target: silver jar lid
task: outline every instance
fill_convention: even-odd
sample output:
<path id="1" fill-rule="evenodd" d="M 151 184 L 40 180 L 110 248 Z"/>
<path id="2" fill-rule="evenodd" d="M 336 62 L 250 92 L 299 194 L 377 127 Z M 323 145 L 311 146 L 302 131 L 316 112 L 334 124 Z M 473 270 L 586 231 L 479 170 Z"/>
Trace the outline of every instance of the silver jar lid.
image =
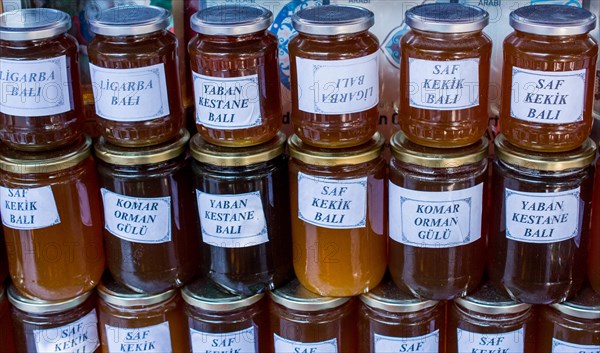
<path id="1" fill-rule="evenodd" d="M 560 312 L 573 317 L 584 319 L 596 320 L 600 319 L 600 294 L 596 293 L 591 287 L 585 287 L 572 299 L 560 304 L 554 304 L 550 306 Z"/>
<path id="2" fill-rule="evenodd" d="M 98 294 L 102 300 L 109 304 L 117 306 L 130 308 L 131 307 L 149 306 L 164 302 L 170 299 L 176 295 L 177 291 L 173 289 L 157 294 L 145 294 L 133 291 L 130 289 L 120 284 L 106 275 L 97 287 Z"/>
<path id="3" fill-rule="evenodd" d="M 509 21 L 511 26 L 516 30 L 527 33 L 552 36 L 576 35 L 588 33 L 596 27 L 596 16 L 586 9 L 572 6 L 558 5 L 532 5 L 519 8 L 511 12 Z"/>
<path id="4" fill-rule="evenodd" d="M 311 292 L 302 286 L 298 280 L 296 278 L 284 286 L 270 292 L 269 293 L 271 299 L 276 303 L 292 310 L 313 312 L 327 310 L 336 308 L 348 302 L 352 298 L 344 297 L 323 297 Z"/>
<path id="5" fill-rule="evenodd" d="M 219 5 L 206 8 L 199 11 L 191 17 L 190 21 L 191 29 L 198 33 L 208 35 L 214 35 L 235 36 L 259 32 L 267 29 L 271 24 L 273 20 L 273 16 L 272 12 L 265 8 L 257 5 Z"/>
<path id="6" fill-rule="evenodd" d="M 489 24 L 489 16 L 488 12 L 476 6 L 453 3 L 433 3 L 416 6 L 406 11 L 405 18 L 405 23 L 413 29 L 424 31 L 442 33 L 463 33 L 483 30 Z"/>
<path id="7" fill-rule="evenodd" d="M 107 36 L 125 36 L 142 35 L 164 30 L 169 26 L 171 19 L 171 14 L 168 10 L 154 6 L 132 5 L 114 7 L 100 12 L 95 16 L 89 19 L 90 25 L 90 31 L 97 34 Z"/>
<path id="8" fill-rule="evenodd" d="M 67 32 L 71 27 L 71 17 L 66 13 L 58 10 L 46 8 L 33 8 L 7 12 L 0 15 L 0 40 L 17 41 L 39 40 L 57 36 Z"/>
<path id="9" fill-rule="evenodd" d="M 438 304 L 438 301 L 430 300 L 423 300 L 407 294 L 400 290 L 391 280 L 383 282 L 375 288 L 367 293 L 360 295 L 360 300 L 367 306 L 389 312 L 398 313 L 411 313 L 434 307 Z"/>
<path id="10" fill-rule="evenodd" d="M 59 301 L 49 301 L 38 299 L 33 299 L 25 296 L 14 287 L 14 285 L 10 285 L 7 291 L 9 302 L 15 307 L 23 312 L 35 314 L 40 314 L 61 313 L 72 309 L 84 303 L 92 294 L 93 290 L 84 293 L 72 299 Z"/>
<path id="11" fill-rule="evenodd" d="M 465 297 L 455 299 L 455 304 L 465 309 L 476 312 L 481 314 L 496 315 L 516 314 L 529 310 L 532 306 L 531 304 L 519 303 L 515 301 L 498 291 L 495 287 L 488 283 L 484 285 L 477 291 Z"/>
<path id="12" fill-rule="evenodd" d="M 228 312 L 249 307 L 260 301 L 264 297 L 263 293 L 250 296 L 244 296 L 232 294 L 225 292 L 219 288 L 210 280 L 206 278 L 202 278 L 191 283 L 182 288 L 181 292 L 183 300 L 189 305 L 206 311 L 217 312 Z"/>
<path id="13" fill-rule="evenodd" d="M 331 35 L 350 34 L 365 31 L 372 27 L 375 21 L 373 12 L 363 7 L 347 5 L 324 5 L 303 9 L 292 16 L 292 24 L 295 30 L 301 33 L 316 35 Z"/>

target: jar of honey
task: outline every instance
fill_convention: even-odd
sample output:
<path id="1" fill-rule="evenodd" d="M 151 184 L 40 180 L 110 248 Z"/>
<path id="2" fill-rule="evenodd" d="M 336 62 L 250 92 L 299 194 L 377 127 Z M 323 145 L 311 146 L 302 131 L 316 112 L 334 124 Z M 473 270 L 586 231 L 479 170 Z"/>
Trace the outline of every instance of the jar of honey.
<path id="1" fill-rule="evenodd" d="M 192 211 L 195 203 L 192 182 L 189 176 L 191 172 L 191 159 L 186 151 L 190 133 L 183 129 L 175 139 L 159 145 L 134 149 L 113 145 L 100 138 L 95 145 L 96 156 L 99 160 L 97 164 L 103 201 L 105 225 L 104 235 L 108 267 L 114 279 L 135 291 L 147 293 L 161 293 L 173 288 L 179 287 L 192 279 L 198 270 L 200 246 L 196 218 Z"/>
<path id="2" fill-rule="evenodd" d="M 596 16 L 585 9 L 573 6 L 553 5 L 520 7 L 510 14 L 510 24 L 516 30 L 504 40 L 504 60 L 502 80 L 502 105 L 500 111 L 500 125 L 507 141 L 523 149 L 548 152 L 555 152 L 572 150 L 584 144 L 590 133 L 592 126 L 593 99 L 598 51 L 598 43 L 588 34 L 596 25 Z"/>
<path id="3" fill-rule="evenodd" d="M 2 229 L 0 226 L 0 284 L 3 283 L 8 276 L 9 272 L 8 271 L 8 263 L 5 243 L 4 238 L 2 231 Z"/>
<path id="4" fill-rule="evenodd" d="M 595 159 L 596 145 L 589 139 L 578 149 L 568 152 L 550 154 L 523 150 L 508 143 L 504 135 L 499 135 L 495 141 L 496 159 L 493 166 L 493 189 L 490 232 L 488 243 L 489 250 L 487 267 L 490 280 L 499 288 L 503 287 L 514 300 L 534 304 L 547 304 L 561 302 L 577 292 L 586 277 L 587 258 L 594 169 L 591 165 Z"/>
<path id="5" fill-rule="evenodd" d="M 263 293 L 250 296 L 243 296 L 231 294 L 222 291 L 208 279 L 200 279 L 182 288 L 182 296 L 185 302 L 185 310 L 191 342 L 192 352 L 216 352 L 263 353 L 272 352 L 266 301 Z"/>
<path id="6" fill-rule="evenodd" d="M 201 10 L 191 17 L 191 27 L 197 34 L 188 45 L 192 71 L 196 111 L 196 125 L 201 136 L 210 143 L 226 146 L 238 147 L 255 145 L 266 142 L 275 137 L 282 125 L 282 109 L 278 55 L 278 39 L 267 30 L 273 20 L 273 14 L 268 10 L 260 6 L 235 4 L 209 7 Z"/>
<path id="7" fill-rule="evenodd" d="M 105 262 L 102 237 L 103 224 L 99 188 L 94 160 L 90 155 L 91 139 L 85 136 L 78 143 L 63 149 L 36 153 L 17 151 L 0 144 L 0 210 L 4 231 L 11 279 L 16 288 L 25 295 L 49 301 L 58 301 L 71 299 L 91 290 L 97 285 L 104 270 Z"/>
<path id="8" fill-rule="evenodd" d="M 387 265 L 387 214 L 385 201 L 386 189 L 386 162 L 382 155 L 384 140 L 377 132 L 365 145 L 334 150 L 310 146 L 294 135 L 288 140 L 288 150 L 290 157 L 290 174 L 289 179 L 292 222 L 293 258 L 295 273 L 300 283 L 309 290 L 322 296 L 354 296 L 372 290 L 383 278 Z"/>
<path id="9" fill-rule="evenodd" d="M 8 291 L 8 298 L 12 306 L 12 320 L 14 332 L 14 337 L 18 353 L 75 352 L 97 353 L 101 352 L 98 330 L 98 321 L 96 309 L 96 296 L 92 290 L 69 300 L 53 301 L 47 301 L 29 298 L 17 290 L 14 286 L 9 286 Z"/>
<path id="10" fill-rule="evenodd" d="M 518 303 L 503 295 L 491 285 L 485 284 L 476 292 L 466 297 L 457 299 L 449 305 L 447 329 L 447 353 L 478 352 L 513 352 L 524 353 L 551 352 L 551 350 L 540 350 L 536 345 L 536 318 L 531 304 Z"/>
<path id="11" fill-rule="evenodd" d="M 397 288 L 391 280 L 386 280 L 373 290 L 360 296 L 361 305 L 358 311 L 358 332 L 359 342 L 357 352 L 375 352 L 379 353 L 404 352 L 411 352 L 432 353 L 445 352 L 445 305 L 431 300 L 422 300 L 406 294 Z"/>
<path id="12" fill-rule="evenodd" d="M 487 205 L 488 159 L 488 141 L 484 138 L 473 145 L 454 149 L 439 149 L 418 145 L 408 140 L 402 132 L 398 132 L 391 138 L 391 152 L 389 194 L 390 270 L 394 282 L 407 293 L 426 299 L 447 300 L 466 295 L 477 287 L 483 275 L 485 262 L 485 245 L 488 226 L 486 213 L 482 209 Z"/>
<path id="13" fill-rule="evenodd" d="M 191 139 L 190 146 L 192 155 L 195 160 L 192 166 L 195 186 L 197 209 L 202 238 L 202 271 L 224 289 L 230 292 L 248 296 L 278 287 L 292 276 L 292 254 L 290 221 L 287 160 L 283 153 L 285 148 L 285 135 L 279 132 L 277 136 L 264 144 L 242 148 L 225 147 L 209 144 L 198 134 Z"/>
<path id="14" fill-rule="evenodd" d="M 309 291 L 301 285 L 298 280 L 294 280 L 282 287 L 270 292 L 270 320 L 274 343 L 274 353 L 301 352 L 356 352 L 356 339 L 357 335 L 356 326 L 355 304 L 352 298 L 321 297 Z"/>
<path id="15" fill-rule="evenodd" d="M 0 140 L 11 147 L 20 150 L 45 150 L 58 148 L 72 143 L 80 137 L 84 119 L 82 95 L 79 75 L 78 48 L 77 39 L 66 33 L 71 27 L 71 19 L 69 15 L 61 11 L 45 8 L 37 8 L 6 12 L 0 15 L 0 91 L 2 95 L 0 107 Z"/>
<path id="16" fill-rule="evenodd" d="M 112 144 L 129 147 L 156 145 L 176 137 L 184 126 L 184 115 L 179 72 L 178 43 L 176 36 L 167 30 L 171 20 L 171 15 L 169 11 L 159 7 L 135 5 L 129 5 L 100 11 L 97 16 L 90 18 L 90 31 L 96 34 L 87 47 L 90 61 L 90 74 L 95 103 L 96 117 L 101 129 L 102 136 Z"/>
<path id="17" fill-rule="evenodd" d="M 157 294 L 143 294 L 134 292 L 124 287 L 108 277 L 104 277 L 98 288 L 99 299 L 98 303 L 100 334 L 103 353 L 127 352 L 168 353 L 190 352 L 189 337 L 185 329 L 185 317 L 183 313 L 181 299 L 177 290 L 170 290 Z"/>
<path id="18" fill-rule="evenodd" d="M 0 281 L 0 341 L 3 345 L 2 347 L 4 353 L 15 353 L 16 349 L 14 341 L 12 325 L 9 305 L 5 290 Z"/>
<path id="19" fill-rule="evenodd" d="M 600 171 L 596 170 L 595 177 L 594 192 L 592 210 L 592 221 L 590 237 L 591 238 L 588 259 L 588 273 L 591 286 L 595 289 L 597 293 L 600 293 L 600 256 L 597 255 L 600 254 Z M 594 141 L 600 141 L 600 136 L 599 138 Z"/>
<path id="20" fill-rule="evenodd" d="M 600 294 L 596 293 L 590 288 L 586 287 L 572 299 L 561 304 L 555 304 L 541 308 L 541 315 L 538 333 L 538 351 L 542 352 L 558 352 L 594 353 L 600 351 Z"/>
<path id="21" fill-rule="evenodd" d="M 333 148 L 342 148 L 355 146 L 368 142 L 376 131 L 379 117 L 378 107 L 379 99 L 379 43 L 376 37 L 367 30 L 374 25 L 374 13 L 362 7 L 342 5 L 326 5 L 302 9 L 292 17 L 292 24 L 298 35 L 289 41 L 292 106 L 292 122 L 294 131 L 304 143 L 318 147 Z"/>

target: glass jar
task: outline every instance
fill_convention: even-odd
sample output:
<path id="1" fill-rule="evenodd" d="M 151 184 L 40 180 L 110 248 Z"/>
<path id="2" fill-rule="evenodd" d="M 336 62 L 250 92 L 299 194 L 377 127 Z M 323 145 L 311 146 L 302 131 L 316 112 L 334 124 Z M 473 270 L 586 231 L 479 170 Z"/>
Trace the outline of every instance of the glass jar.
<path id="1" fill-rule="evenodd" d="M 5 290 L 2 284 L 4 282 L 0 280 L 0 342 L 2 342 L 2 348 L 4 353 L 16 353 L 16 348 L 14 338 L 9 305 Z"/>
<path id="2" fill-rule="evenodd" d="M 98 330 L 98 320 L 96 310 L 96 296 L 92 290 L 74 298 L 64 301 L 45 301 L 26 297 L 12 285 L 8 289 L 8 298 L 12 306 L 12 320 L 15 341 L 18 353 L 75 352 L 97 353 L 101 352 Z"/>
<path id="3" fill-rule="evenodd" d="M 407 293 L 426 299 L 447 300 L 466 295 L 477 287 L 484 273 L 485 259 L 485 245 L 488 227 L 487 216 L 482 210 L 487 206 L 488 162 L 488 141 L 484 138 L 474 145 L 453 149 L 437 149 L 421 146 L 409 141 L 401 131 L 391 138 L 391 152 L 389 193 L 390 271 L 394 282 Z"/>
<path id="4" fill-rule="evenodd" d="M 84 119 L 82 95 L 80 86 L 77 39 L 66 33 L 71 27 L 71 19 L 69 15 L 61 11 L 45 8 L 39 8 L 6 12 L 0 16 L 0 91 L 2 95 L 0 107 L 0 140 L 16 150 L 45 150 L 59 148 L 74 142 L 80 137 Z"/>
<path id="5" fill-rule="evenodd" d="M 386 280 L 377 287 L 371 291 L 360 296 L 362 303 L 358 312 L 358 331 L 359 343 L 357 352 L 391 353 L 396 352 L 411 352 L 432 353 L 445 352 L 445 305 L 436 301 L 418 299 L 399 290 L 391 280 Z"/>
<path id="6" fill-rule="evenodd" d="M 588 34 L 596 25 L 596 17 L 588 11 L 579 7 L 558 5 L 534 5 L 520 8 L 510 13 L 510 24 L 516 30 L 504 40 L 504 60 L 502 82 L 502 105 L 500 111 L 500 124 L 504 135 L 509 142 L 523 149 L 548 152 L 554 152 L 572 150 L 582 145 L 589 136 L 592 126 L 593 97 L 598 51 L 598 43 Z"/>
<path id="7" fill-rule="evenodd" d="M 366 144 L 356 147 L 335 150 L 313 147 L 302 142 L 296 134 L 290 137 L 288 144 L 290 159 L 289 179 L 292 223 L 293 257 L 295 273 L 300 283 L 310 291 L 325 296 L 353 296 L 366 292 L 375 287 L 382 280 L 387 266 L 386 191 L 386 162 L 382 155 L 384 140 L 377 132 Z"/>
<path id="8" fill-rule="evenodd" d="M 8 276 L 9 272 L 8 271 L 8 262 L 5 243 L 5 242 L 2 229 L 0 226 L 0 284 L 3 283 Z"/>
<path id="9" fill-rule="evenodd" d="M 292 110 L 292 123 L 294 131 L 305 144 L 327 148 L 342 148 L 355 146 L 368 142 L 376 131 L 379 118 L 378 106 L 379 100 L 379 68 L 378 57 L 379 43 L 375 35 L 367 31 L 374 25 L 374 13 L 364 8 L 355 6 L 325 5 L 300 10 L 292 18 L 292 24 L 298 35 L 290 40 L 288 47 L 290 59 Z"/>
<path id="10" fill-rule="evenodd" d="M 586 287 L 571 300 L 564 303 L 547 306 L 541 309 L 541 317 L 538 332 L 538 351 L 551 352 L 563 352 L 594 353 L 600 351 L 600 294 L 596 293 L 590 288 Z"/>
<path id="11" fill-rule="evenodd" d="M 158 294 L 146 294 L 136 293 L 122 286 L 106 275 L 98 287 L 98 293 L 100 298 L 98 302 L 100 330 L 102 349 L 103 353 L 130 352 L 140 351 L 150 353 L 169 353 L 190 352 L 189 337 L 185 329 L 185 317 L 183 313 L 181 299 L 177 290 L 171 290 Z"/>
<path id="12" fill-rule="evenodd" d="M 197 134 L 192 139 L 190 145 L 191 153 L 195 160 L 192 166 L 197 202 L 196 204 L 202 237 L 202 271 L 223 288 L 230 292 L 245 295 L 251 295 L 275 288 L 290 279 L 292 275 L 292 255 L 287 167 L 287 159 L 283 153 L 285 148 L 285 135 L 281 133 L 265 144 L 243 148 L 222 147 L 208 143 Z"/>
<path id="13" fill-rule="evenodd" d="M 270 320 L 274 343 L 274 353 L 301 352 L 305 353 L 316 352 L 356 352 L 356 339 L 357 335 L 356 324 L 355 304 L 352 298 L 321 297 L 309 291 L 301 285 L 298 280 L 294 280 L 282 287 L 270 292 Z"/>
<path id="14" fill-rule="evenodd" d="M 91 138 L 85 137 L 78 143 L 63 149 L 41 153 L 21 152 L 13 150 L 4 145 L 0 145 L 0 208 L 4 230 L 10 273 L 13 284 L 27 296 L 52 301 L 71 299 L 91 290 L 97 285 L 104 270 L 105 262 L 102 237 L 103 224 L 99 188 L 94 160 L 91 156 Z"/>
<path id="15" fill-rule="evenodd" d="M 432 3 L 413 7 L 406 12 L 405 23 L 410 27 L 410 31 L 403 35 L 401 41 L 401 72 L 400 125 L 408 139 L 421 145 L 439 148 L 449 148 L 467 146 L 478 142 L 484 135 L 488 127 L 488 98 L 492 41 L 482 31 L 489 22 L 489 14 L 479 7 L 454 3 Z"/>
<path id="16" fill-rule="evenodd" d="M 447 353 L 470 352 L 516 352 L 523 353 L 550 352 L 550 350 L 540 350 L 536 345 L 536 318 L 531 304 L 518 303 L 501 294 L 491 284 L 485 284 L 476 292 L 469 296 L 457 299 L 449 305 L 447 332 Z"/>
<path id="17" fill-rule="evenodd" d="M 196 125 L 201 136 L 210 143 L 233 147 L 251 146 L 266 142 L 275 137 L 282 125 L 282 109 L 278 55 L 278 40 L 268 29 L 274 19 L 271 11 L 259 6 L 234 4 L 209 7 L 201 10 L 191 17 L 191 29 L 198 33 L 190 42 L 188 46 L 191 62 L 196 110 Z"/>
<path id="18" fill-rule="evenodd" d="M 592 210 L 592 214 L 591 223 L 592 221 L 590 236 L 590 246 L 588 254 L 588 274 L 591 286 L 595 289 L 597 293 L 600 293 L 600 256 L 598 256 L 600 253 L 600 171 L 596 171 L 595 176 L 594 192 Z M 599 138 L 594 141 L 600 141 L 600 136 Z"/>
<path id="19" fill-rule="evenodd" d="M 170 12 L 162 8 L 152 6 L 130 5 L 102 10 L 97 16 L 90 18 L 90 31 L 96 34 L 87 47 L 90 61 L 90 74 L 95 103 L 95 113 L 103 137 L 112 144 L 129 147 L 156 145 L 177 137 L 184 124 L 184 115 L 179 74 L 178 43 L 176 36 L 167 30 L 171 20 Z"/>
<path id="20" fill-rule="evenodd" d="M 250 296 L 241 296 L 227 293 L 222 291 L 208 279 L 200 279 L 182 288 L 182 295 L 185 302 L 185 310 L 191 342 L 192 352 L 228 352 L 251 353 L 265 353 L 272 352 L 269 330 L 268 315 L 266 301 L 262 299 L 264 294 L 257 294 Z"/>
<path id="21" fill-rule="evenodd" d="M 194 201 L 192 182 L 189 177 L 191 172 L 189 155 L 186 151 L 189 134 L 186 130 L 182 130 L 177 138 L 160 145 L 133 149 L 115 146 L 108 143 L 102 138 L 95 143 L 95 150 L 98 161 L 97 165 L 103 201 L 105 225 L 104 236 L 108 267 L 114 279 L 134 291 L 146 293 L 161 293 L 169 289 L 179 287 L 193 278 L 198 270 L 200 246 L 196 219 L 192 212 Z"/>
<path id="22" fill-rule="evenodd" d="M 595 160 L 596 146 L 589 138 L 581 148 L 568 152 L 550 154 L 527 151 L 509 144 L 502 134 L 495 139 L 496 159 L 493 166 L 493 189 L 490 230 L 488 245 L 489 250 L 487 267 L 490 280 L 499 288 L 503 287 L 514 300 L 534 304 L 549 304 L 563 301 L 577 292 L 586 277 L 586 270 L 594 168 L 590 165 Z"/>

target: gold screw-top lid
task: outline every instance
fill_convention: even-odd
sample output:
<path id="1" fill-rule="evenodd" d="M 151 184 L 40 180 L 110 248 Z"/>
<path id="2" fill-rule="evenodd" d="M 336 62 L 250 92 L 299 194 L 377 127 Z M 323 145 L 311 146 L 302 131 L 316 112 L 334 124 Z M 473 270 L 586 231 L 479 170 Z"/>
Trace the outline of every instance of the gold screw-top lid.
<path id="1" fill-rule="evenodd" d="M 84 293 L 74 298 L 66 300 L 56 301 L 49 301 L 27 297 L 12 285 L 10 285 L 7 291 L 8 293 L 8 300 L 13 306 L 22 311 L 27 313 L 40 314 L 61 313 L 72 309 L 84 303 L 92 294 L 93 290 Z"/>
<path id="2" fill-rule="evenodd" d="M 597 320 L 600 319 L 600 294 L 596 293 L 590 286 L 586 286 L 572 299 L 560 304 L 554 304 L 550 306 L 560 312 L 570 316 L 585 319 Z"/>
<path id="3" fill-rule="evenodd" d="M 267 142 L 262 144 L 248 147 L 227 147 L 215 145 L 208 143 L 198 134 L 192 137 L 190 144 L 190 150 L 193 158 L 199 162 L 212 165 L 226 167 L 238 167 L 261 163 L 274 159 L 284 153 L 286 137 L 284 133 L 280 131 L 274 138 Z"/>
<path id="4" fill-rule="evenodd" d="M 495 287 L 488 283 L 482 286 L 479 290 L 465 297 L 455 299 L 456 305 L 468 310 L 483 314 L 494 315 L 515 314 L 523 312 L 530 309 L 532 306 L 531 304 L 519 303 L 515 301 L 498 291 Z"/>
<path id="5" fill-rule="evenodd" d="M 109 304 L 122 307 L 137 307 L 155 305 L 167 301 L 178 293 L 175 289 L 168 290 L 162 293 L 154 294 L 147 294 L 134 291 L 117 282 L 109 276 L 105 275 L 97 288 L 98 294 L 102 300 Z"/>
<path id="6" fill-rule="evenodd" d="M 95 153 L 97 158 L 109 164 L 122 165 L 137 165 L 154 164 L 159 163 L 173 159 L 177 157 L 186 151 L 187 145 L 190 135 L 187 130 L 182 129 L 178 136 L 162 144 L 151 146 L 135 148 L 118 146 L 108 143 L 104 138 L 100 137 L 94 144 Z"/>
<path id="7" fill-rule="evenodd" d="M 471 164 L 477 163 L 487 158 L 489 153 L 489 142 L 485 137 L 472 145 L 464 147 L 449 149 L 433 148 L 419 145 L 411 141 L 405 136 L 403 132 L 399 131 L 392 136 L 390 143 L 392 155 L 398 160 L 405 163 L 417 165 L 430 168 L 453 168 Z"/>
<path id="8" fill-rule="evenodd" d="M 572 151 L 547 153 L 524 150 L 509 143 L 504 136 L 501 134 L 496 137 L 495 144 L 495 152 L 497 157 L 502 161 L 508 164 L 522 168 L 544 171 L 564 171 L 572 169 L 579 169 L 587 167 L 594 162 L 596 154 L 596 145 L 591 139 L 587 139 L 582 146 Z"/>
<path id="9" fill-rule="evenodd" d="M 258 302 L 264 297 L 263 293 L 250 296 L 245 296 L 228 293 L 222 290 L 208 278 L 202 278 L 189 284 L 182 288 L 182 296 L 185 302 L 191 306 L 207 311 L 218 312 L 228 312 L 249 307 Z"/>
<path id="10" fill-rule="evenodd" d="M 402 291 L 396 286 L 392 280 L 386 279 L 375 288 L 367 293 L 360 295 L 360 300 L 366 305 L 373 308 L 395 313 L 412 313 L 433 307 L 437 305 L 439 301 L 431 300 L 423 300 L 407 294 Z"/>
<path id="11" fill-rule="evenodd" d="M 297 278 L 287 284 L 273 291 L 269 292 L 270 298 L 276 303 L 290 309 L 300 311 L 310 311 L 308 312 L 321 311 L 336 308 L 348 302 L 352 298 L 344 297 L 323 297 L 311 292 L 301 285 Z"/>
<path id="12" fill-rule="evenodd" d="M 86 135 L 84 135 L 79 141 L 67 147 L 56 150 L 41 152 L 27 152 L 14 150 L 3 144 L 0 144 L 0 169 L 10 173 L 21 174 L 39 174 L 52 173 L 71 168 L 77 165 L 91 155 L 91 151 L 92 139 Z"/>
<path id="13" fill-rule="evenodd" d="M 368 162 L 380 157 L 383 149 L 385 140 L 379 133 L 375 133 L 371 139 L 364 144 L 354 147 L 334 149 L 328 149 L 312 146 L 305 143 L 296 135 L 292 135 L 288 141 L 288 152 L 291 157 L 309 165 L 326 166 L 355 165 Z"/>

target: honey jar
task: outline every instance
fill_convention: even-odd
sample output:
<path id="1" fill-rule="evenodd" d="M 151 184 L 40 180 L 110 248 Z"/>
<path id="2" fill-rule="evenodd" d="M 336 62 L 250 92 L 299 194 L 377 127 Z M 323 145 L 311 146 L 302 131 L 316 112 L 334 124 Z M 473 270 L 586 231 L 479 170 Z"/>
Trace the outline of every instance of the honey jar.
<path id="1" fill-rule="evenodd" d="M 548 304 L 562 302 L 577 292 L 586 277 L 586 270 L 594 168 L 592 164 L 596 155 L 596 146 L 589 138 L 583 145 L 574 151 L 552 154 L 527 151 L 510 144 L 502 134 L 495 139 L 496 160 L 493 165 L 493 189 L 487 272 L 493 284 L 507 291 L 510 296 L 517 301 L 534 304 Z"/>
<path id="2" fill-rule="evenodd" d="M 377 132 L 365 145 L 333 150 L 310 146 L 294 135 L 288 140 L 288 152 L 290 156 L 290 169 L 289 173 L 294 269 L 299 282 L 310 291 L 325 296 L 355 296 L 376 287 L 383 277 L 387 266 L 386 207 L 385 203 L 386 179 L 386 163 L 382 155 L 384 140 Z"/>
<path id="3" fill-rule="evenodd" d="M 267 30 L 273 20 L 273 14 L 268 10 L 260 6 L 235 4 L 214 6 L 202 9 L 191 17 L 191 28 L 198 34 L 190 42 L 188 46 L 191 63 L 196 111 L 196 126 L 201 136 L 210 143 L 226 146 L 237 147 L 255 145 L 266 142 L 275 137 L 282 125 L 282 107 L 279 76 L 278 49 L 278 39 Z"/>
<path id="4" fill-rule="evenodd" d="M 102 215 L 98 181 L 94 161 L 90 154 L 91 138 L 83 137 L 78 143 L 62 149 L 37 153 L 17 151 L 0 144 L 0 208 L 7 250 L 10 274 L 14 286 L 26 296 L 52 301 L 71 299 L 91 290 L 96 286 L 104 270 L 105 262 L 102 238 Z"/>
<path id="5" fill-rule="evenodd" d="M 77 40 L 66 32 L 71 28 L 71 19 L 69 15 L 61 11 L 45 8 L 37 8 L 5 12 L 0 17 L 0 92 L 2 96 L 0 107 L 0 141 L 15 149 L 24 150 L 45 150 L 59 148 L 72 143 L 80 137 L 84 119 L 82 95 L 79 75 L 78 48 Z"/>
<path id="6" fill-rule="evenodd" d="M 500 125 L 507 141 L 523 149 L 550 152 L 566 151 L 575 149 L 585 143 L 591 131 L 592 125 L 593 98 L 598 52 L 598 44 L 588 33 L 596 27 L 596 16 L 585 9 L 573 6 L 553 5 L 533 5 L 519 8 L 510 14 L 510 25 L 516 30 L 504 40 L 504 59 L 502 79 L 502 103 L 500 111 Z"/>
<path id="7" fill-rule="evenodd" d="M 13 334 L 10 311 L 9 305 L 5 289 L 0 283 L 0 340 L 3 344 L 3 349 L 5 353 L 15 353 L 16 351 Z"/>
<path id="8" fill-rule="evenodd" d="M 178 43 L 176 36 L 167 30 L 171 20 L 171 15 L 169 11 L 159 7 L 135 5 L 130 5 L 101 10 L 98 15 L 90 18 L 90 31 L 96 34 L 87 47 L 90 61 L 90 74 L 95 103 L 95 112 L 103 137 L 112 144 L 129 147 L 156 145 L 176 137 L 184 126 L 184 116 L 179 72 Z"/>
<path id="9" fill-rule="evenodd" d="M 408 140 L 402 132 L 398 132 L 391 138 L 391 152 L 389 194 L 390 270 L 394 282 L 405 292 L 425 299 L 448 300 L 465 295 L 477 287 L 483 275 L 485 262 L 485 245 L 488 226 L 486 213 L 482 210 L 487 203 L 488 161 L 488 141 L 484 138 L 473 145 L 454 149 L 439 149 L 418 145 Z"/>
<path id="10" fill-rule="evenodd" d="M 202 272 L 224 289 L 230 292 L 248 296 L 278 287 L 292 276 L 292 253 L 290 223 L 287 159 L 283 153 L 285 148 L 285 135 L 280 133 L 275 137 L 262 145 L 240 148 L 224 147 L 207 143 L 198 133 L 190 142 L 191 153 L 194 159 L 192 166 L 196 198 L 196 207 L 202 238 Z"/>
<path id="11" fill-rule="evenodd" d="M 403 35 L 400 43 L 401 53 L 401 74 L 400 125 L 407 138 L 418 144 L 438 148 L 467 146 L 478 142 L 484 135 L 488 126 L 488 98 L 492 42 L 490 38 L 482 32 L 489 22 L 489 14 L 479 7 L 454 3 L 431 3 L 413 7 L 406 12 L 405 23 L 410 27 L 410 31 Z"/>
<path id="12" fill-rule="evenodd" d="M 376 37 L 368 31 L 374 24 L 374 14 L 365 8 L 345 5 L 327 5 L 303 9 L 292 16 L 292 24 L 298 35 L 290 40 L 288 47 L 290 59 L 292 107 L 292 123 L 295 134 L 306 144 L 327 148 L 342 148 L 355 146 L 368 142 L 376 131 L 379 117 L 378 107 L 379 99 L 379 43 Z"/>
<path id="13" fill-rule="evenodd" d="M 596 170 L 595 177 L 594 192 L 592 210 L 592 223 L 590 235 L 590 245 L 588 259 L 588 273 L 591 286 L 595 289 L 597 293 L 600 293 L 600 256 L 597 255 L 600 254 L 600 172 Z M 599 138 L 594 141 L 600 141 L 600 136 Z"/>
<path id="14" fill-rule="evenodd" d="M 183 129 L 176 138 L 159 145 L 132 149 L 113 145 L 100 138 L 95 145 L 95 150 L 98 161 L 97 165 L 103 202 L 105 224 L 104 235 L 108 268 L 116 281 L 135 291 L 147 293 L 161 293 L 173 288 L 179 287 L 192 279 L 198 270 L 200 246 L 196 218 L 192 210 L 194 206 L 193 184 L 189 176 L 191 172 L 191 159 L 186 151 L 190 133 Z"/>

